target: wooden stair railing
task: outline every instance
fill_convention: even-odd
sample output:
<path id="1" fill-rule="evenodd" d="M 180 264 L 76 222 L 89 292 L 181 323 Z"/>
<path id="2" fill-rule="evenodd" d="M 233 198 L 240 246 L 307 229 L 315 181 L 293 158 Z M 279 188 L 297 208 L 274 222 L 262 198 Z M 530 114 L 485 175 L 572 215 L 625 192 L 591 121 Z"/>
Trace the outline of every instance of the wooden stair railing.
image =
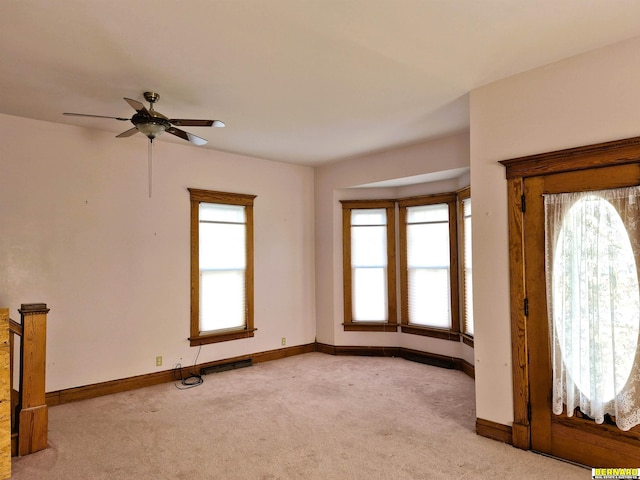
<path id="1" fill-rule="evenodd" d="M 8 324 L 9 340 L 9 361 L 11 401 L 11 452 L 12 456 L 29 454 L 48 448 L 48 410 L 45 395 L 46 345 L 46 324 L 47 314 L 49 310 L 44 302 L 43 303 L 23 304 L 19 310 L 21 317 L 21 324 L 9 319 Z M 16 337 L 20 337 L 20 352 L 17 366 L 14 356 Z M 17 390 L 13 384 L 14 373 L 16 365 L 19 369 L 19 383 Z"/>
<path id="2" fill-rule="evenodd" d="M 21 324 L 8 317 L 9 337 L 9 373 L 10 396 L 11 434 L 11 456 L 18 456 L 18 424 L 17 420 L 18 416 L 19 394 L 19 390 L 14 387 L 14 379 L 16 374 L 15 361 L 14 357 L 15 353 L 16 337 L 21 338 L 23 330 Z"/>

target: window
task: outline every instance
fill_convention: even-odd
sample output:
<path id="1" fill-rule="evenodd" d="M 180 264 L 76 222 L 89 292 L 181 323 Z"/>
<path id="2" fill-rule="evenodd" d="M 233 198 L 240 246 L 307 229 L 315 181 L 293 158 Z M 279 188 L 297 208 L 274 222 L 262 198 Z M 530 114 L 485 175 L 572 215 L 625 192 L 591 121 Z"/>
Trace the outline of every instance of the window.
<path id="1" fill-rule="evenodd" d="M 400 238 L 400 268 L 402 315 L 402 332 L 411 333 L 455 340 L 459 340 L 457 246 L 456 194 L 452 193 L 399 200 Z"/>
<path id="2" fill-rule="evenodd" d="M 397 331 L 396 299 L 395 212 L 395 202 L 391 200 L 378 200 L 376 201 L 343 201 L 343 258 L 344 280 L 344 323 L 346 331 Z"/>
<path id="3" fill-rule="evenodd" d="M 473 347 L 473 324 L 471 294 L 471 213 L 470 190 L 467 188 L 457 192 L 415 197 L 397 200 L 341 200 L 343 212 L 344 325 L 345 331 L 398 331 L 396 292 L 400 293 L 401 332 L 460 341 L 460 317 L 464 319 L 463 341 Z M 398 232 L 399 246 L 396 247 L 396 205 L 398 209 Z M 396 276 L 396 267 L 400 267 L 399 281 Z M 396 266 L 396 253 L 400 259 Z"/>
<path id="4" fill-rule="evenodd" d="M 191 315 L 190 342 L 192 346 L 250 337 L 254 336 L 253 317 L 253 200 L 256 196 L 193 189 L 189 189 L 191 204 Z"/>
<path id="5" fill-rule="evenodd" d="M 472 269 L 471 230 L 471 206 L 470 189 L 466 188 L 458 193 L 458 198 L 459 226 L 460 230 L 459 235 L 461 246 L 460 264 L 461 280 L 461 308 L 462 332 L 469 337 L 473 337 L 474 333 L 473 312 Z"/>

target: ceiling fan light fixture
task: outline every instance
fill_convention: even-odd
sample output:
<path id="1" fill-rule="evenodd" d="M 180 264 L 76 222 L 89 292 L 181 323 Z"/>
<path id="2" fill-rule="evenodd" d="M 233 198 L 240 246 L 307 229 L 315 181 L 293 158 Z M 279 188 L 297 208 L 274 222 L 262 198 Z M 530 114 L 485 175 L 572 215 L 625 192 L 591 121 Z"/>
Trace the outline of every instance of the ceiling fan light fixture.
<path id="1" fill-rule="evenodd" d="M 154 139 L 165 131 L 167 127 L 167 125 L 163 123 L 157 122 L 141 122 L 136 124 L 136 126 L 140 132 L 141 132 L 150 139 Z"/>

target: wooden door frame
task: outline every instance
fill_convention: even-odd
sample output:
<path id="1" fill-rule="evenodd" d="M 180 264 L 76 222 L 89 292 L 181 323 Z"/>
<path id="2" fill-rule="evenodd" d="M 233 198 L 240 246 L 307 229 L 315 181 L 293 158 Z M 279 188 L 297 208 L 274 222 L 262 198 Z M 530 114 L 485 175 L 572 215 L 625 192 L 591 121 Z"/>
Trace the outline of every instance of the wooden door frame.
<path id="1" fill-rule="evenodd" d="M 512 349 L 512 368 L 514 419 L 512 427 L 512 443 L 515 447 L 527 450 L 531 448 L 530 396 L 528 353 L 528 327 L 525 312 L 526 289 L 524 255 L 524 213 L 526 209 L 523 193 L 524 180 L 529 177 L 635 163 L 640 163 L 640 137 L 625 139 L 499 161 L 506 168 L 508 210 L 510 295 L 511 335 Z"/>

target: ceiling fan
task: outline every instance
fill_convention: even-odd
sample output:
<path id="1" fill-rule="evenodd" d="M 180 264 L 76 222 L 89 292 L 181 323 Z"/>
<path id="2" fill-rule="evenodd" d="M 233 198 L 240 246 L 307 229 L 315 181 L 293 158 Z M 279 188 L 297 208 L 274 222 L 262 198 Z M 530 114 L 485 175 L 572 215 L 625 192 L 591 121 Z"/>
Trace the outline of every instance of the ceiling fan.
<path id="1" fill-rule="evenodd" d="M 117 138 L 128 137 L 140 132 L 147 136 L 152 144 L 155 138 L 164 132 L 166 132 L 188 141 L 196 145 L 203 145 L 207 143 L 207 140 L 178 128 L 175 126 L 218 127 L 225 127 L 225 124 L 219 120 L 174 119 L 171 119 L 153 109 L 154 103 L 158 102 L 160 95 L 155 92 L 144 92 L 144 98 L 151 104 L 148 109 L 141 103 L 135 100 L 125 97 L 124 99 L 136 112 L 131 118 L 115 117 L 65 112 L 63 115 L 103 118 L 109 118 L 121 121 L 131 121 L 134 127 L 118 135 Z"/>

